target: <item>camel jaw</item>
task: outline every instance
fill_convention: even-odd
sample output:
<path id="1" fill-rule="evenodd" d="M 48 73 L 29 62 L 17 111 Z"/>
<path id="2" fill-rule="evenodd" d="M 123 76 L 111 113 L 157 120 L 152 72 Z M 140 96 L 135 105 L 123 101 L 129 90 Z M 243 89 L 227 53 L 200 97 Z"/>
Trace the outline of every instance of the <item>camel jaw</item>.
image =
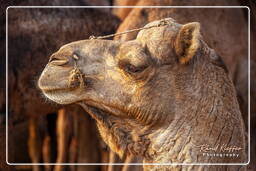
<path id="1" fill-rule="evenodd" d="M 101 119 L 96 117 L 99 116 L 99 115 L 107 117 L 108 116 L 112 116 L 117 117 L 124 118 L 128 116 L 126 112 L 125 111 L 118 108 L 113 105 L 114 106 L 102 103 L 104 102 L 99 102 L 91 100 L 84 100 L 77 103 L 82 106 L 86 112 L 87 111 L 96 121 L 101 121 Z"/>

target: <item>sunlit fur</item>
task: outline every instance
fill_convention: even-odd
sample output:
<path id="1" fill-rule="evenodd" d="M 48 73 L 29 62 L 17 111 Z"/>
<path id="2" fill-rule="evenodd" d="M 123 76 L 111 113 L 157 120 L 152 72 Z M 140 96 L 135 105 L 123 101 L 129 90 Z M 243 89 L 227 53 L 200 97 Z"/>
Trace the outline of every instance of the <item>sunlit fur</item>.
<path id="1" fill-rule="evenodd" d="M 110 148 L 122 157 L 132 155 L 141 156 L 146 163 L 234 163 L 246 161 L 245 150 L 244 127 L 236 97 L 236 93 L 232 82 L 229 77 L 225 66 L 213 50 L 209 48 L 200 35 L 199 23 L 190 23 L 183 25 L 177 23 L 171 19 L 165 19 L 170 25 L 141 30 L 135 40 L 129 41 L 117 41 L 96 39 L 73 42 L 62 47 L 58 52 L 54 53 L 54 59 L 63 61 L 68 59 L 68 63 L 64 64 L 58 61 L 50 62 L 45 68 L 38 82 L 39 87 L 48 98 L 60 104 L 79 103 L 97 122 L 98 128 L 102 138 L 108 144 Z M 239 157 L 233 158 L 207 157 L 202 154 L 199 147 L 205 143 L 212 147 L 218 144 L 241 147 Z M 155 166 L 145 166 L 144 170 L 218 170 L 237 170 L 240 166 Z M 70 87 L 70 76 L 78 81 Z M 158 20 L 146 25 L 146 27 L 159 24 Z M 75 69 L 80 72 L 71 72 Z M 74 53 L 78 59 L 74 58 Z"/>

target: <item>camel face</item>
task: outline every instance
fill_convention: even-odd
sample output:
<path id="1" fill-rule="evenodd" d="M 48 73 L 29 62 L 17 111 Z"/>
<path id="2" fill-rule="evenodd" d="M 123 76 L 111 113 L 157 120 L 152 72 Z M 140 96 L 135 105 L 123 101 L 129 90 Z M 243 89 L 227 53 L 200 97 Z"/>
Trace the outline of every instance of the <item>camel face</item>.
<path id="1" fill-rule="evenodd" d="M 240 142 L 239 146 L 244 146 L 243 127 L 234 89 L 223 64 L 215 52 L 204 43 L 199 33 L 200 29 L 199 23 L 190 23 L 183 25 L 178 24 L 171 19 L 166 19 L 168 24 L 159 26 L 160 21 L 152 22 L 145 26 L 151 28 L 141 30 L 135 40 L 123 42 L 119 41 L 95 39 L 75 42 L 65 45 L 57 52 L 52 55 L 38 82 L 39 87 L 47 98 L 61 104 L 78 103 L 95 119 L 102 137 L 112 150 L 116 152 L 121 156 L 125 154 L 141 155 L 149 162 L 171 161 L 176 155 L 171 151 L 180 151 L 180 147 L 186 145 L 188 136 L 192 138 L 194 143 L 200 145 L 219 141 L 219 131 L 223 131 L 222 127 L 228 127 L 228 135 L 233 136 L 231 130 L 235 129 L 240 133 L 233 137 L 235 142 Z M 184 155 L 177 159 L 177 163 L 187 160 L 195 161 L 193 154 L 199 154 L 197 149 L 190 149 L 191 144 L 187 144 L 188 148 L 184 149 Z M 212 132 L 211 127 L 204 127 L 209 120 L 217 124 L 217 131 Z M 198 158 L 199 162 L 209 160 Z M 171 142 L 181 142 L 178 144 L 168 144 Z M 229 119 L 231 122 L 221 122 Z M 156 28 L 150 26 L 158 25 Z M 171 155 L 163 158 L 167 154 Z"/>
<path id="2" fill-rule="evenodd" d="M 69 104 L 83 101 L 85 104 L 99 108 L 104 111 L 116 115 L 139 117 L 138 115 L 145 115 L 153 111 L 151 118 L 139 116 L 145 123 L 152 121 L 153 115 L 157 115 L 158 111 L 162 113 L 166 113 L 163 106 L 168 104 L 172 99 L 171 91 L 168 98 L 165 97 L 165 102 L 160 102 L 165 95 L 159 92 L 157 87 L 161 87 L 163 91 L 170 89 L 173 67 L 177 62 L 176 55 L 173 50 L 172 44 L 177 33 L 177 25 L 173 25 L 174 27 L 169 29 L 167 26 L 165 26 L 142 32 L 140 34 L 136 40 L 125 42 L 106 40 L 87 40 L 75 42 L 65 45 L 58 51 L 51 56 L 49 62 L 42 73 L 38 83 L 38 85 L 47 98 L 61 104 Z M 152 34 L 151 38 L 146 35 Z M 157 24 L 156 21 L 150 24 Z M 169 30 L 166 35 L 166 29 Z"/>
<path id="3" fill-rule="evenodd" d="M 139 107 L 144 112 L 148 112 L 147 108 L 148 108 L 150 104 L 143 103 L 142 97 L 153 92 L 151 86 L 158 86 L 153 84 L 164 85 L 164 81 L 156 83 L 160 70 L 166 70 L 166 77 L 167 77 L 168 72 L 164 66 L 162 69 L 160 62 L 164 62 L 159 58 L 153 57 L 148 51 L 145 43 L 137 40 L 126 42 L 121 42 L 106 40 L 85 40 L 83 41 L 74 42 L 64 46 L 58 51 L 51 56 L 49 62 L 42 73 L 38 82 L 38 86 L 42 90 L 46 97 L 60 104 L 69 104 L 83 101 L 87 104 L 101 109 L 106 112 L 116 115 L 128 116 L 129 110 L 137 110 Z M 153 98 L 151 95 L 149 98 Z"/>
<path id="4" fill-rule="evenodd" d="M 139 136 L 141 130 L 145 127 L 160 126 L 168 126 L 170 122 L 174 119 L 177 108 L 176 99 L 182 97 L 182 93 L 178 90 L 189 91 L 194 89 L 184 90 L 183 85 L 175 85 L 175 80 L 177 75 L 185 75 L 191 70 L 191 66 L 186 63 L 194 56 L 199 44 L 199 23 L 190 23 L 183 26 L 174 22 L 172 19 L 166 19 L 168 25 L 161 26 L 143 30 L 139 33 L 137 39 L 130 41 L 124 42 L 108 40 L 100 40 L 96 39 L 79 41 L 68 44 L 62 47 L 55 53 L 51 56 L 49 62 L 42 73 L 38 82 L 38 85 L 46 97 L 60 104 L 79 103 L 97 120 L 104 140 L 104 135 L 113 134 L 108 129 L 105 123 L 113 123 L 117 124 L 119 128 L 123 128 L 125 133 L 129 134 L 136 129 L 141 129 L 134 132 Z M 114 151 L 120 152 L 119 145 L 127 143 L 114 141 L 105 139 L 113 147 Z M 144 26 L 147 27 L 158 25 L 161 21 L 156 21 Z M 121 151 L 125 151 L 126 146 Z"/>

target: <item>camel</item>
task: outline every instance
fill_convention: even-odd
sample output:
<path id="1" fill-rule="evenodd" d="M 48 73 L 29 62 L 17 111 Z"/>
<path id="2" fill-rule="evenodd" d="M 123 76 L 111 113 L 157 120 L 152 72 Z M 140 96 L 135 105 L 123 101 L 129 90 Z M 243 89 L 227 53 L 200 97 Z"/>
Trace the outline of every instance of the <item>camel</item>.
<path id="1" fill-rule="evenodd" d="M 200 33 L 200 25 L 197 21 L 181 25 L 171 18 L 149 22 L 134 40 L 126 41 L 94 39 L 77 41 L 63 46 L 55 53 L 51 55 L 49 62 L 41 74 L 38 82 L 38 86 L 47 98 L 59 104 L 68 104 L 77 103 L 96 120 L 98 128 L 102 138 L 111 149 L 121 157 L 133 155 L 143 157 L 143 164 L 158 163 L 247 163 L 244 126 L 236 96 L 235 88 L 228 74 L 228 70 L 218 54 L 205 43 Z M 152 165 L 145 165 L 143 170 L 239 170 L 246 170 L 243 166 L 238 165 L 234 166 L 216 166 L 194 165 L 187 166 L 177 165 L 172 166 Z M 213 147 L 217 151 L 221 149 L 233 149 L 238 157 L 223 157 L 213 156 Z"/>

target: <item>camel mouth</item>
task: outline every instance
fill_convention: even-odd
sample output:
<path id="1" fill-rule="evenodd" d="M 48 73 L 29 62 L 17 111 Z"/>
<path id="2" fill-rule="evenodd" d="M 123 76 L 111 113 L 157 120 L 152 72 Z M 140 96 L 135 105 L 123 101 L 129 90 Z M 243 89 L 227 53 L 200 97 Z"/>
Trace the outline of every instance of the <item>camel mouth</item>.
<path id="1" fill-rule="evenodd" d="M 70 87 L 68 87 L 66 82 L 63 82 L 63 80 L 59 80 L 59 84 L 61 81 L 61 84 L 56 85 L 55 82 L 49 82 L 51 83 L 44 81 L 44 78 L 43 80 L 41 75 L 39 79 L 37 82 L 37 86 L 43 93 L 59 91 L 67 90 Z"/>
<path id="2" fill-rule="evenodd" d="M 71 88 L 62 88 L 48 89 L 44 88 L 46 89 L 42 89 L 43 95 L 48 99 L 56 103 L 64 105 L 71 104 L 73 104 L 79 101 L 80 99 L 76 98 L 78 97 L 71 92 L 74 92 L 69 89 Z"/>
<path id="3" fill-rule="evenodd" d="M 64 92 L 70 89 L 67 87 L 38 87 L 40 88 L 42 92 L 47 93 L 62 92 Z"/>

